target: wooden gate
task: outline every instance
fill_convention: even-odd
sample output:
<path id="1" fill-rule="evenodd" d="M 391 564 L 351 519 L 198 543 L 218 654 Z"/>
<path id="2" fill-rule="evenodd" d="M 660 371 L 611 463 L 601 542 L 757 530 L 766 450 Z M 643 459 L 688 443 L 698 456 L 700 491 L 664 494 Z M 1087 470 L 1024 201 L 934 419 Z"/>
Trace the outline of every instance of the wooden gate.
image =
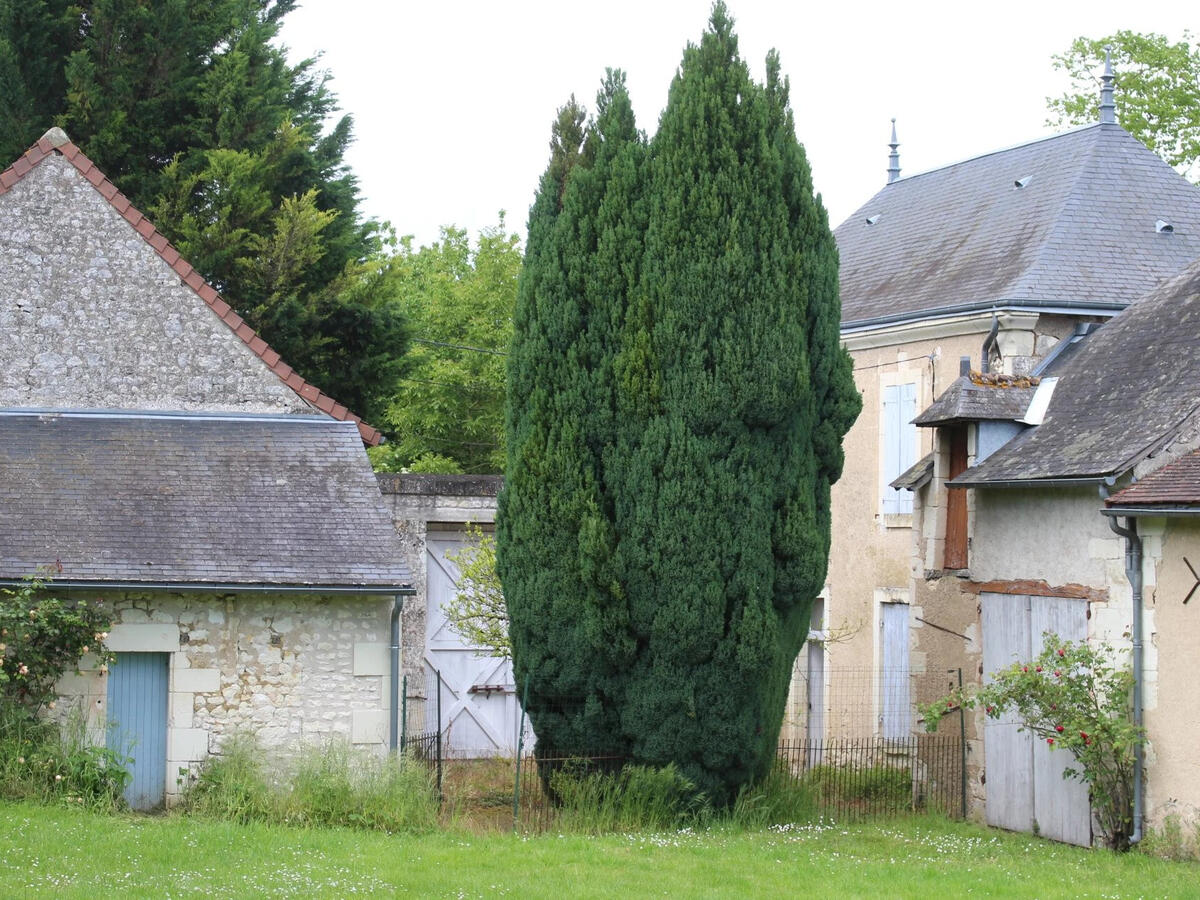
<path id="1" fill-rule="evenodd" d="M 1063 770 L 1075 762 L 1072 754 L 1063 750 L 1054 751 L 1026 731 L 1019 731 L 1019 721 L 1010 713 L 998 719 L 986 718 L 984 729 L 987 819 L 988 824 L 1018 831 L 1034 831 L 1060 841 L 1085 846 L 1091 845 L 1090 807 L 1086 785 L 1074 779 L 1063 779 Z M 1087 602 L 1081 599 L 985 593 L 981 595 L 984 673 L 986 682 L 995 671 L 1018 661 L 1027 661 L 1042 651 L 1045 632 L 1050 631 L 1067 640 L 1081 641 L 1087 637 Z"/>
<path id="2" fill-rule="evenodd" d="M 426 722 L 436 720 L 436 698 L 431 689 L 438 683 L 431 670 L 436 669 L 441 675 L 441 725 L 443 733 L 443 754 L 467 758 L 512 755 L 516 753 L 520 711 L 510 661 L 487 655 L 486 649 L 469 645 L 449 624 L 444 607 L 456 594 L 459 569 L 445 554 L 462 550 L 467 544 L 463 534 L 449 532 L 430 535 L 427 540 L 426 580 L 426 684 L 431 687 Z"/>
<path id="3" fill-rule="evenodd" d="M 126 766 L 132 776 L 123 794 L 131 809 L 138 810 L 154 809 L 163 806 L 166 780 L 166 752 L 169 660 L 167 653 L 118 653 L 109 673 L 107 690 L 108 748 L 131 759 Z"/>

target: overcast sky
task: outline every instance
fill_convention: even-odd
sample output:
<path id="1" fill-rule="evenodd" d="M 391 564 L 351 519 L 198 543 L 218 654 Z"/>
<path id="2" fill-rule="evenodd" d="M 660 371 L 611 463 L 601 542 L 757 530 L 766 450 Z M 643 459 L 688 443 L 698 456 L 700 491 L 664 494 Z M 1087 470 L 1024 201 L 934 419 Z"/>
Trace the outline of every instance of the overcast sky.
<path id="1" fill-rule="evenodd" d="M 510 228 L 524 237 L 528 208 L 546 160 L 554 111 L 573 93 L 591 109 L 606 66 L 624 68 L 640 128 L 653 133 L 686 42 L 698 40 L 706 24 L 711 0 L 604 0 L 598 3 L 474 0 L 306 0 L 285 21 L 283 35 L 294 61 L 320 52 L 343 109 L 354 116 L 356 140 L 347 157 L 360 182 L 364 210 L 424 244 L 435 239 L 443 223 L 477 229 L 494 223 L 503 208 Z M 839 224 L 885 183 L 890 119 L 896 116 L 903 173 L 913 174 L 1047 134 L 1045 99 L 1067 87 L 1049 59 L 1080 35 L 1101 36 L 1122 28 L 1163 33 L 1176 39 L 1200 20 L 1186 13 L 1191 3 L 1073 2 L 898 2 L 728 0 L 743 55 L 760 81 L 767 50 L 777 48 L 790 85 L 799 136 L 833 224 Z"/>

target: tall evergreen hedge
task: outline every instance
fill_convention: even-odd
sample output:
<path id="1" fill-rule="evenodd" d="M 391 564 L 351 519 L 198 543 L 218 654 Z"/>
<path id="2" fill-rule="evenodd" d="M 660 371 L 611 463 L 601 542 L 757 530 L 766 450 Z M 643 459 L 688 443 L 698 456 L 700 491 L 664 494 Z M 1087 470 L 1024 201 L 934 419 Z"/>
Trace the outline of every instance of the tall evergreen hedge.
<path id="1" fill-rule="evenodd" d="M 507 476 L 498 525 L 499 566 L 510 613 L 514 666 L 543 755 L 608 753 L 651 764 L 674 763 L 719 801 L 766 772 L 780 728 L 791 667 L 807 631 L 810 607 L 824 580 L 829 542 L 830 487 L 842 471 L 841 439 L 860 409 L 847 354 L 840 348 L 836 248 L 798 141 L 776 55 L 768 57 L 766 84 L 754 83 L 740 58 L 727 9 L 719 2 L 699 46 L 688 45 L 654 139 L 637 132 L 622 75 L 609 72 L 586 134 L 569 126 L 580 119 L 573 103 L 559 114 L 550 164 L 532 208 L 509 367 Z"/>

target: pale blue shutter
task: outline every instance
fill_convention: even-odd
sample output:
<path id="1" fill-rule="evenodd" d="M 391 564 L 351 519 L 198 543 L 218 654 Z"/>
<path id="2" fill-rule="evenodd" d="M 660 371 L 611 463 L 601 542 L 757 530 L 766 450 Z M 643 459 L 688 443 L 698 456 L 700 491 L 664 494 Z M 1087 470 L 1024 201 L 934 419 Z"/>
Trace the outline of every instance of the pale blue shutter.
<path id="1" fill-rule="evenodd" d="M 899 411 L 897 424 L 899 459 L 896 473 L 893 478 L 897 477 L 912 467 L 916 461 L 916 426 L 911 424 L 916 415 L 916 384 L 910 383 L 900 386 Z M 898 513 L 912 513 L 912 491 L 903 490 L 897 492 Z"/>
<path id="2" fill-rule="evenodd" d="M 898 491 L 890 486 L 890 482 L 909 469 L 916 461 L 916 427 L 911 424 L 916 415 L 916 384 L 911 383 L 885 387 L 883 391 L 883 432 L 882 436 L 884 463 L 883 514 L 903 514 L 912 512 L 912 495 L 910 491 Z"/>

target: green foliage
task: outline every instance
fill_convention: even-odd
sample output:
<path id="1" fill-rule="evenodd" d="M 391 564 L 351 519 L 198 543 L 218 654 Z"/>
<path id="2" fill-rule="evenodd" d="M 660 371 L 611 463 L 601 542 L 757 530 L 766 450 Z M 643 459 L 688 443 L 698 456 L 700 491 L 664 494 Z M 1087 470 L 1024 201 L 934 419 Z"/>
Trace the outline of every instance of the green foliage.
<path id="1" fill-rule="evenodd" d="M 458 566 L 460 576 L 457 583 L 457 592 L 445 609 L 450 625 L 470 646 L 487 648 L 492 656 L 511 658 L 511 644 L 508 631 L 508 617 L 502 588 L 496 568 L 496 549 L 494 537 L 472 523 L 467 526 L 468 544 L 463 550 L 446 553 L 447 557 Z"/>
<path id="2" fill-rule="evenodd" d="M 295 7 L 295 0 L 93 0 L 36 0 L 30 3 L 0 1 L 0 158 L 15 159 L 52 124 L 60 124 L 97 164 L 278 352 L 308 379 L 369 420 L 381 415 L 397 379 L 406 336 L 390 280 L 378 277 L 385 254 L 380 226 L 359 216 L 356 182 L 342 160 L 351 135 L 350 117 L 341 117 L 324 133 L 337 103 L 314 59 L 291 66 L 278 42 L 281 19 Z"/>
<path id="3" fill-rule="evenodd" d="M 840 441 L 860 408 L 848 357 L 840 345 L 836 249 L 796 133 L 777 57 L 770 55 L 764 86 L 751 80 L 724 4 L 717 3 L 702 42 L 688 47 L 652 142 L 636 129 L 622 73 L 609 72 L 582 143 L 567 126 L 578 118 L 568 103 L 556 121 L 552 158 L 530 213 L 526 261 L 521 276 L 508 374 L 508 462 L 497 530 L 499 570 L 508 604 L 516 678 L 530 683 L 529 711 L 541 755 L 612 754 L 657 767 L 673 764 L 718 804 L 730 804 L 742 786 L 766 775 L 773 759 L 793 660 L 806 634 L 810 605 L 824 581 L 829 540 L 829 490 L 842 468 Z"/>
<path id="4" fill-rule="evenodd" d="M 1053 57 L 1055 68 L 1066 72 L 1071 79 L 1071 90 L 1056 98 L 1046 98 L 1052 116 L 1047 123 L 1056 126 L 1089 124 L 1098 120 L 1099 95 L 1097 76 L 1106 45 L 1112 47 L 1116 84 L 1115 99 L 1118 123 L 1177 170 L 1194 181 L 1200 178 L 1200 48 L 1191 44 L 1192 36 L 1185 31 L 1181 40 L 1173 42 L 1165 35 L 1121 30 L 1109 36 L 1096 39 L 1077 37 L 1065 53 Z"/>
<path id="5" fill-rule="evenodd" d="M 55 701 L 55 683 L 67 670 L 76 670 L 81 658 L 91 651 L 102 668 L 113 659 L 103 644 L 113 619 L 101 600 L 64 599 L 49 591 L 46 586 L 48 579 L 43 573 L 26 579 L 15 589 L 0 589 L 0 706 L 24 710 L 27 715 L 34 716 L 44 708 L 53 708 Z"/>
<path id="6" fill-rule="evenodd" d="M 660 768 L 641 766 L 627 766 L 615 773 L 591 771 L 585 760 L 570 760 L 550 774 L 550 789 L 558 800 L 556 827 L 569 832 L 595 834 L 636 831 L 663 831 L 704 824 L 710 817 L 711 810 L 703 794 L 673 764 Z"/>
<path id="7" fill-rule="evenodd" d="M 728 813 L 727 823 L 741 828 L 756 829 L 813 822 L 818 819 L 818 805 L 817 796 L 809 780 L 795 776 L 777 765 L 760 781 L 742 788 Z"/>
<path id="8" fill-rule="evenodd" d="M 122 794 L 129 777 L 123 755 L 91 743 L 83 715 L 75 710 L 60 723 L 32 716 L 27 709 L 7 703 L 0 704 L 0 796 L 7 800 L 34 800 L 38 802 L 76 805 L 99 811 L 112 811 L 123 805 Z"/>
<path id="9" fill-rule="evenodd" d="M 957 691 L 922 708 L 927 730 L 934 731 L 943 714 L 960 706 L 970 709 L 982 707 L 991 719 L 1011 711 L 1024 728 L 1055 750 L 1067 750 L 1079 765 L 1065 768 L 1063 776 L 1087 783 L 1090 789 L 1093 814 L 1108 847 L 1127 851 L 1132 827 L 1133 772 L 1135 748 L 1145 742 L 1144 730 L 1131 723 L 1130 708 L 1133 674 L 1128 662 L 1119 662 L 1112 646 L 1064 641 L 1052 632 L 1045 632 L 1043 651 L 1032 661 L 1015 663 L 994 673 L 990 683 L 971 692 Z"/>
<path id="10" fill-rule="evenodd" d="M 393 464 L 412 471 L 447 472 L 442 460 L 454 460 L 454 472 L 501 473 L 505 456 L 503 426 L 505 387 L 505 358 L 512 335 L 512 320 L 521 256 L 517 235 L 507 232 L 502 214 L 498 224 L 481 232 L 473 249 L 464 230 L 445 227 L 438 243 L 414 251 L 409 241 L 403 241 L 390 265 L 395 287 L 415 337 L 405 360 L 407 368 L 392 395 L 386 422 L 394 437 Z"/>
<path id="11" fill-rule="evenodd" d="M 284 823 L 308 826 L 343 826 L 394 833 L 429 830 L 437 823 L 438 798 L 425 767 L 409 759 L 366 754 L 336 741 L 304 751 L 284 781 L 268 781 L 261 751 L 251 737 L 240 736 L 230 739 L 219 756 L 210 757 L 184 795 L 185 811 L 206 818 L 224 819 L 244 824 L 250 822 Z"/>

